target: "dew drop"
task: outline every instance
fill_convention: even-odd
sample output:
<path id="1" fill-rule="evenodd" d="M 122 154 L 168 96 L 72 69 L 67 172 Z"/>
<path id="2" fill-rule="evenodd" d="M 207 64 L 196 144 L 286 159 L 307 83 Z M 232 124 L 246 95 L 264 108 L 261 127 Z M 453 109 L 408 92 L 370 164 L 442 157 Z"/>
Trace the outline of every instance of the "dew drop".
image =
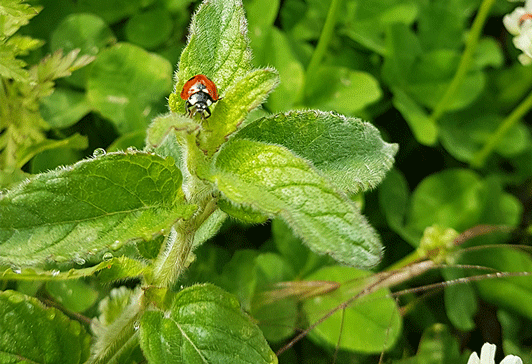
<path id="1" fill-rule="evenodd" d="M 139 330 L 140 326 L 140 323 L 137 321 L 135 321 L 134 324 L 134 329 L 135 331 Z"/>
<path id="2" fill-rule="evenodd" d="M 22 273 L 21 268 L 16 266 L 12 266 L 11 269 L 15 274 L 20 274 Z"/>
<path id="3" fill-rule="evenodd" d="M 126 150 L 127 152 L 132 154 L 138 152 L 138 149 L 136 147 L 132 146 L 128 147 Z"/>
<path id="4" fill-rule="evenodd" d="M 112 259 L 113 258 L 113 254 L 110 252 L 106 252 L 103 256 L 103 260 L 106 261 L 108 261 Z"/>
<path id="5" fill-rule="evenodd" d="M 47 319 L 51 321 L 55 319 L 56 314 L 55 310 L 52 309 L 46 313 L 48 314 L 46 315 Z"/>
<path id="6" fill-rule="evenodd" d="M 119 241 L 121 240 L 116 240 L 115 242 L 110 245 L 110 249 L 115 251 L 119 249 L 123 246 L 123 242 Z"/>
<path id="7" fill-rule="evenodd" d="M 86 262 L 84 258 L 80 257 L 75 257 L 74 260 L 75 263 L 79 265 L 84 265 Z"/>
<path id="8" fill-rule="evenodd" d="M 69 259 L 67 257 L 58 255 L 53 258 L 55 262 L 60 263 L 65 262 Z"/>
<path id="9" fill-rule="evenodd" d="M 52 269 L 51 275 L 54 277 L 58 276 L 60 273 L 60 271 L 56 269 L 54 269 L 53 271 Z"/>
<path id="10" fill-rule="evenodd" d="M 96 148 L 93 152 L 93 157 L 98 158 L 96 157 L 101 157 L 106 155 L 106 153 L 105 149 L 101 148 Z"/>

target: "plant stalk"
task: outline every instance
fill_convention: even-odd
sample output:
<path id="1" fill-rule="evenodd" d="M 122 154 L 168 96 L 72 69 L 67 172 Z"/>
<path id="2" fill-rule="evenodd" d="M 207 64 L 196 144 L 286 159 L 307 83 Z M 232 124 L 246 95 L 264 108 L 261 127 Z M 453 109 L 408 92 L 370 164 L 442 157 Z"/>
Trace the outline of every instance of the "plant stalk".
<path id="1" fill-rule="evenodd" d="M 300 89 L 296 103 L 303 103 L 305 95 L 305 84 L 308 80 L 313 78 L 326 52 L 334 31 L 337 20 L 337 14 L 343 0 L 331 0 L 326 19 L 315 49 L 312 55 L 309 63 L 306 72 L 303 84 Z"/>
<path id="2" fill-rule="evenodd" d="M 483 166 L 487 158 L 499 143 L 507 132 L 532 108 L 532 91 L 501 123 L 495 132 L 491 135 L 486 143 L 481 150 L 476 153 L 470 163 L 472 167 L 479 168 Z"/>
<path id="3" fill-rule="evenodd" d="M 483 1 L 473 22 L 469 35 L 466 40 L 465 49 L 460 60 L 459 65 L 455 74 L 445 93 L 434 109 L 430 117 L 430 122 L 435 123 L 445 112 L 451 99 L 455 95 L 456 91 L 463 81 L 471 65 L 473 56 L 475 51 L 484 25 L 491 8 L 495 2 L 495 0 L 483 0 Z"/>

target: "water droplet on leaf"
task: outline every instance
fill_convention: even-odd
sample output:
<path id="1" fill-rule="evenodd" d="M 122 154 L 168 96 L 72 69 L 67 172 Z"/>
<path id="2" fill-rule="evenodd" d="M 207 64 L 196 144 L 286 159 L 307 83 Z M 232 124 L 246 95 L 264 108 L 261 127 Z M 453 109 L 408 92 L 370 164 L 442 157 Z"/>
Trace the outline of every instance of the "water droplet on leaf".
<path id="1" fill-rule="evenodd" d="M 124 243 L 119 240 L 116 240 L 115 242 L 110 245 L 110 249 L 115 251 L 119 249 L 123 246 Z"/>
<path id="2" fill-rule="evenodd" d="M 93 152 L 93 157 L 98 158 L 96 157 L 101 157 L 106 155 L 106 153 L 105 149 L 101 148 L 96 148 Z"/>
<path id="3" fill-rule="evenodd" d="M 75 257 L 74 260 L 75 263 L 79 265 L 84 265 L 86 262 L 84 258 L 80 257 Z"/>
<path id="4" fill-rule="evenodd" d="M 113 254 L 110 252 L 106 252 L 103 256 L 103 260 L 106 261 L 108 261 L 112 259 L 113 258 Z"/>

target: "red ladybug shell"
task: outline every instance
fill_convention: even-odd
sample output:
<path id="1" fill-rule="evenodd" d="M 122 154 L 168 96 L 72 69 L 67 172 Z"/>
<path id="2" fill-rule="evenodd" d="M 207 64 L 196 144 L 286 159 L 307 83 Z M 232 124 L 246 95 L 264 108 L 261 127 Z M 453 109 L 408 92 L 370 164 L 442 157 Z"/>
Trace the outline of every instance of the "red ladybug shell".
<path id="1" fill-rule="evenodd" d="M 200 91 L 204 92 L 206 91 L 210 96 L 215 103 L 219 98 L 216 86 L 209 78 L 202 74 L 199 74 L 189 79 L 186 83 L 185 83 L 181 92 L 180 97 L 184 100 L 189 100 L 190 96 Z M 202 84 L 206 90 L 202 90 L 198 88 L 198 84 Z"/>

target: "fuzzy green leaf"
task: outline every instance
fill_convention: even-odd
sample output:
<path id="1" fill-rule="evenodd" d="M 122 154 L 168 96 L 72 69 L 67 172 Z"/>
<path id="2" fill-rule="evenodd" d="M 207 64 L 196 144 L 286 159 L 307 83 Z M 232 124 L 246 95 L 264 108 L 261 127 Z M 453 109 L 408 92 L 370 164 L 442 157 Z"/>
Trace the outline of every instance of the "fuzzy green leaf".
<path id="1" fill-rule="evenodd" d="M 144 273 L 146 268 L 144 264 L 136 260 L 128 258 L 124 256 L 112 258 L 109 260 L 105 259 L 112 253 L 107 253 L 102 262 L 92 267 L 79 269 L 72 269 L 62 272 L 58 270 L 41 270 L 33 268 L 15 269 L 9 268 L 0 274 L 0 279 L 5 280 L 9 280 L 30 281 L 35 280 L 39 281 L 60 280 L 66 280 L 77 279 L 90 276 L 98 272 L 98 278 L 103 282 L 109 282 L 127 278 L 137 277 Z"/>
<path id="2" fill-rule="evenodd" d="M 273 89 L 277 85 L 279 76 L 275 70 L 269 69 L 259 69 L 247 74 L 225 93 L 224 98 L 217 103 L 216 110 L 211 117 L 203 122 L 203 127 L 199 136 L 200 140 L 200 148 L 212 155 L 227 139 L 229 135 L 235 132 L 249 112 L 262 104 L 267 96 Z"/>
<path id="3" fill-rule="evenodd" d="M 140 333 L 141 346 L 149 362 L 153 364 L 202 363 L 252 363 L 256 364 L 265 363 L 278 363 L 277 357 L 271 350 L 258 327 L 241 309 L 236 297 L 211 284 L 191 286 L 179 292 L 168 312 L 156 311 L 149 311 L 144 314 L 141 320 Z"/>
<path id="4" fill-rule="evenodd" d="M 183 195 L 181 189 L 181 175 L 172 158 L 163 159 L 157 156 L 143 153 L 113 153 L 102 157 L 79 162 L 71 167 L 59 169 L 39 175 L 0 197 L 0 262 L 20 267 L 30 265 L 42 266 L 48 261 L 62 261 L 74 259 L 77 263 L 82 264 L 91 257 L 97 257 L 110 249 L 117 249 L 127 242 L 141 238 L 149 240 L 160 234 L 177 220 L 191 215 L 195 207 L 183 204 Z"/>
<path id="5" fill-rule="evenodd" d="M 59 364 L 74 364 L 83 363 L 88 357 L 89 351 L 90 337 L 79 322 L 70 320 L 62 313 L 54 308 L 48 308 L 41 304 L 38 300 L 13 291 L 0 292 L 0 363 L 26 363 Z"/>
<path id="6" fill-rule="evenodd" d="M 245 206 L 271 217 L 282 217 L 314 252 L 328 254 L 342 263 L 360 267 L 371 267 L 378 263 L 382 254 L 379 240 L 376 233 L 361 214 L 357 206 L 343 195 L 339 193 L 305 160 L 298 157 L 284 147 L 247 140 L 237 139 L 226 144 L 215 160 L 214 169 L 208 179 L 214 182 L 225 198 L 237 205 Z"/>
<path id="7" fill-rule="evenodd" d="M 217 86 L 219 93 L 223 96 L 224 91 L 232 86 L 251 69 L 251 53 L 248 47 L 247 26 L 242 2 L 237 0 L 214 0 L 203 2 L 192 20 L 187 46 L 180 57 L 179 70 L 175 73 L 176 82 L 175 94 L 170 105 L 173 112 L 183 112 L 185 102 L 178 96 L 185 82 L 190 78 L 198 74 L 203 74 L 210 78 Z"/>
<path id="8" fill-rule="evenodd" d="M 397 144 L 390 144 L 383 141 L 378 130 L 372 125 L 359 119 L 349 118 L 332 113 L 326 113 L 318 111 L 296 111 L 288 113 L 265 117 L 254 122 L 245 127 L 237 134 L 236 138 L 256 140 L 264 143 L 282 145 L 294 152 L 295 154 L 312 162 L 313 166 L 341 190 L 352 192 L 358 192 L 373 188 L 379 184 L 392 165 L 398 148 Z"/>

